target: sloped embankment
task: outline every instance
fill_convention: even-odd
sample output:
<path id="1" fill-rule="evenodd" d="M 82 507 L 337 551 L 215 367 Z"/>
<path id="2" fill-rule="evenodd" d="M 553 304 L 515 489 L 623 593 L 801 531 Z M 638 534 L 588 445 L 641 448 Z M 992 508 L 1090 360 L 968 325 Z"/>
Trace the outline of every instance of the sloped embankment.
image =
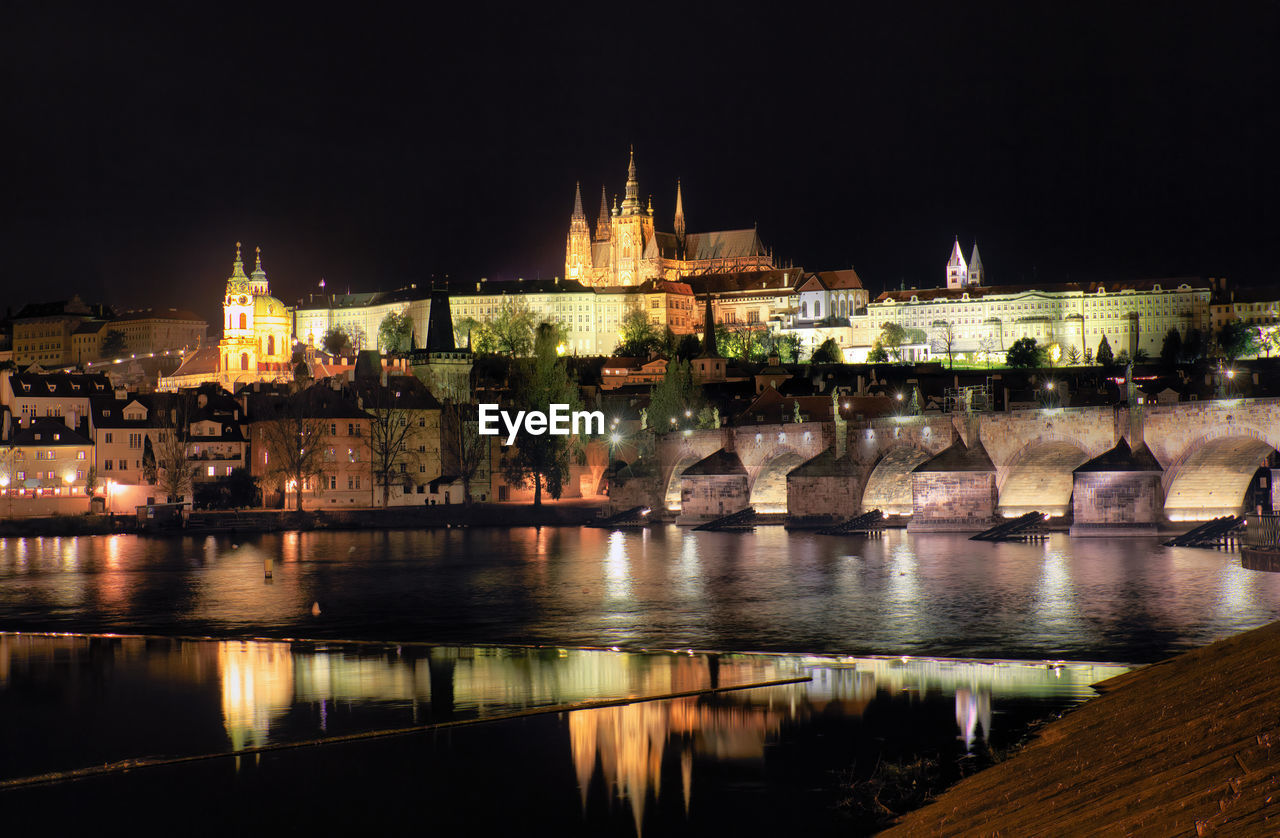
<path id="1" fill-rule="evenodd" d="M 1041 735 L 1013 758 L 963 780 L 931 804 L 905 816 L 886 835 L 1259 835 L 1280 835 L 1280 623 L 1274 623 L 1114 678 L 1098 686 L 1104 694 L 1044 728 Z"/>

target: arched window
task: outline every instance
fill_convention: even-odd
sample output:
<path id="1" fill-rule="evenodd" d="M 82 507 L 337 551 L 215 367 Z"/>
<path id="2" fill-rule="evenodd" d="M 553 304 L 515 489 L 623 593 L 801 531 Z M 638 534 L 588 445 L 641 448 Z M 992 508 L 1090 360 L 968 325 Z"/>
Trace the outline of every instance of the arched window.
<path id="1" fill-rule="evenodd" d="M 240 361 L 241 363 L 241 370 L 247 371 L 249 368 L 249 359 L 247 353 L 242 353 Z"/>
<path id="2" fill-rule="evenodd" d="M 271 356 L 275 355 L 275 346 L 274 335 L 268 336 L 267 345 L 267 355 Z"/>
<path id="3" fill-rule="evenodd" d="M 807 318 L 807 302 L 802 302 L 800 314 L 802 319 Z"/>
<path id="4" fill-rule="evenodd" d="M 239 315 L 239 329 L 243 330 L 247 329 L 247 316 L 244 312 Z"/>

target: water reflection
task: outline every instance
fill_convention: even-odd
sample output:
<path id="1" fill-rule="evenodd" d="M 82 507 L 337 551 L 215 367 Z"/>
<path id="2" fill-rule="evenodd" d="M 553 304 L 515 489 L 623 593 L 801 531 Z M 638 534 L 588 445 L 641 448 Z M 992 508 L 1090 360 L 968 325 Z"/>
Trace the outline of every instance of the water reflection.
<path id="1" fill-rule="evenodd" d="M 994 706 L 1030 699 L 1051 699 L 1066 707 L 1095 695 L 1089 685 L 1127 671 L 1127 667 L 1104 664 L 1062 664 L 900 659 L 842 659 L 809 657 L 802 660 L 811 682 L 669 701 L 576 711 L 569 714 L 568 733 L 583 812 L 589 808 L 589 790 L 598 780 L 608 792 L 607 799 L 625 799 L 640 835 L 646 810 L 660 805 L 664 773 L 674 770 L 667 753 L 677 753 L 681 784 L 668 794 L 679 794 L 685 811 L 691 807 L 699 768 L 733 763 L 763 773 L 769 748 L 801 728 L 813 728 L 816 720 L 848 727 L 877 708 L 907 705 L 916 721 L 934 712 L 930 698 L 954 699 L 955 724 L 949 736 L 963 743 L 966 753 L 993 735 Z M 848 736 L 893 736 L 902 734 L 882 727 Z M 1021 723 L 1008 720 L 1009 729 Z"/>
<path id="2" fill-rule="evenodd" d="M 1152 661 L 1280 617 L 1280 575 L 1245 572 L 1234 554 L 1161 547 L 1155 539 L 1070 539 L 1056 534 L 1043 544 L 977 544 L 959 536 L 889 531 L 883 538 L 825 537 L 768 527 L 753 533 L 695 533 L 673 528 L 619 532 L 545 527 L 483 530 L 311 532 L 220 538 L 147 539 L 116 536 L 0 540 L 0 629 L 37 631 L 102 631 L 183 635 L 367 638 L 450 643 L 489 642 L 845 653 Z M 264 584 L 265 560 L 275 561 L 272 585 Z"/>

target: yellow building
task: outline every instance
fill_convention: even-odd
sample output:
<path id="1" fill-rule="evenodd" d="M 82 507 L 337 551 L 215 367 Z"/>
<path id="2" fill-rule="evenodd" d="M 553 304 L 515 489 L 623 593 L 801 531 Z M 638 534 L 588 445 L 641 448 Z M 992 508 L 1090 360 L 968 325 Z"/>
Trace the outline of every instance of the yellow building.
<path id="1" fill-rule="evenodd" d="M 238 241 L 231 276 L 227 279 L 223 301 L 223 336 L 216 348 L 211 346 L 187 355 L 183 363 L 171 376 L 160 379 L 157 389 L 171 391 L 198 386 L 207 382 L 216 382 L 232 393 L 240 385 L 255 382 L 287 382 L 293 380 L 292 359 L 293 314 L 291 309 L 271 295 L 266 273 L 262 265 L 260 248 L 256 248 L 256 266 L 251 275 L 245 274 Z"/>

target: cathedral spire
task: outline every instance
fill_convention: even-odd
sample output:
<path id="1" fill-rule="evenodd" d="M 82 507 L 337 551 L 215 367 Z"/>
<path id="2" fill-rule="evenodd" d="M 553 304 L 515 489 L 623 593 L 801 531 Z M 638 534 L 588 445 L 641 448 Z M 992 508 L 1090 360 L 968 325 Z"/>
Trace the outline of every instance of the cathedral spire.
<path id="1" fill-rule="evenodd" d="M 962 288 L 968 284 L 968 268 L 960 249 L 957 235 L 954 241 L 952 251 L 946 267 L 948 288 Z"/>
<path id="2" fill-rule="evenodd" d="M 679 179 L 677 181 L 677 192 L 675 208 L 674 227 L 674 231 L 681 248 L 683 249 L 686 233 L 686 228 L 682 200 L 681 185 Z"/>
<path id="3" fill-rule="evenodd" d="M 622 207 L 623 215 L 630 215 L 639 214 L 641 210 L 639 198 L 639 187 L 634 156 L 634 146 L 631 150 L 624 200 Z"/>
<path id="4" fill-rule="evenodd" d="M 983 267 L 976 240 L 976 238 L 974 244 L 968 266 L 968 279 L 970 284 L 976 286 L 981 286 L 985 280 Z"/>
<path id="5" fill-rule="evenodd" d="M 580 182 L 575 182 L 575 196 L 573 213 L 570 220 L 576 221 L 580 220 L 585 223 L 585 215 L 583 210 L 580 186 Z"/>
<path id="6" fill-rule="evenodd" d="M 709 292 L 706 298 L 704 320 L 704 330 L 703 353 L 698 357 L 709 358 L 719 358 L 716 341 L 715 324 L 711 295 Z"/>
<path id="7" fill-rule="evenodd" d="M 596 224 L 595 237 L 595 241 L 607 241 L 610 237 L 610 221 L 609 204 L 606 191 L 602 184 L 600 211 L 599 217 Z"/>

